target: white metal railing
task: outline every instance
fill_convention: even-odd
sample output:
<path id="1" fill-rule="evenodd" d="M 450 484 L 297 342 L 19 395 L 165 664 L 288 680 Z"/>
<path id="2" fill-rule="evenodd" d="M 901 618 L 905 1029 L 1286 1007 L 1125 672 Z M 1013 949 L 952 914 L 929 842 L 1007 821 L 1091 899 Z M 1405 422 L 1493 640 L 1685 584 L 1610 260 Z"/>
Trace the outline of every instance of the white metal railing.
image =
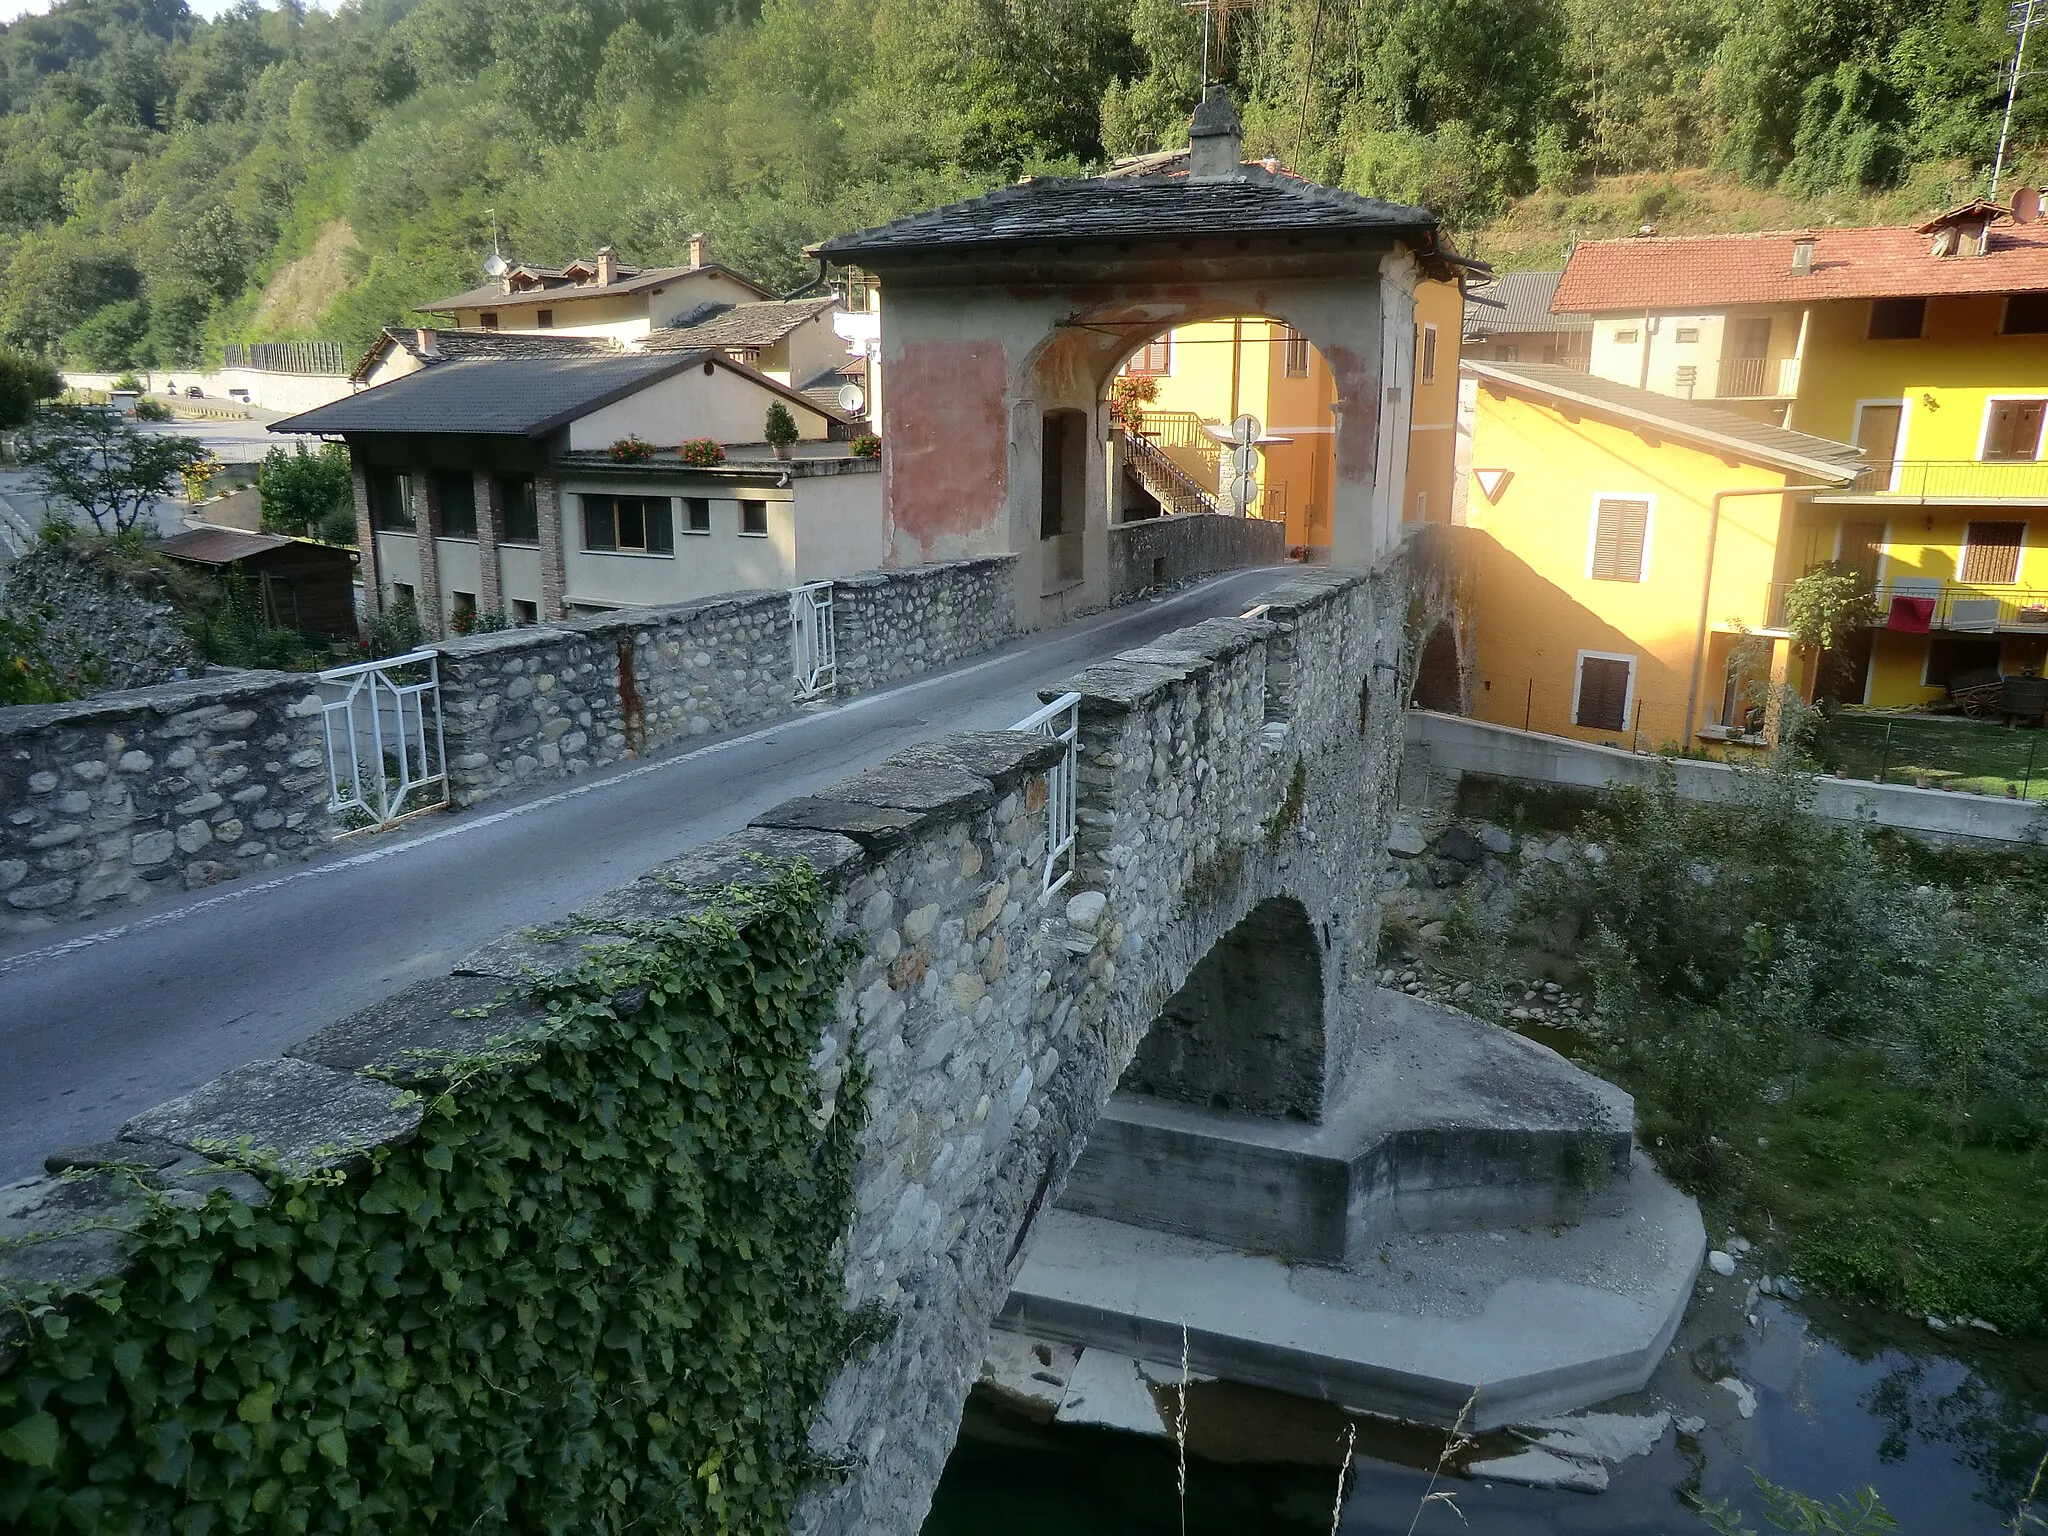
<path id="1" fill-rule="evenodd" d="M 1072 879 L 1076 865 L 1076 806 L 1079 712 L 1080 694 L 1068 691 L 1013 726 L 1014 731 L 1044 734 L 1065 744 L 1065 754 L 1047 772 L 1048 839 L 1041 883 L 1042 897 L 1049 897 Z"/>
<path id="2" fill-rule="evenodd" d="M 836 644 L 832 584 L 829 580 L 810 583 L 790 589 L 792 646 L 797 699 L 809 700 L 832 692 L 836 686 Z"/>
<path id="3" fill-rule="evenodd" d="M 341 690 L 338 697 L 322 697 L 322 720 L 331 815 L 341 818 L 347 831 L 387 826 L 412 815 L 449 804 L 437 652 L 423 649 L 400 656 L 326 670 L 319 674 L 320 684 Z"/>

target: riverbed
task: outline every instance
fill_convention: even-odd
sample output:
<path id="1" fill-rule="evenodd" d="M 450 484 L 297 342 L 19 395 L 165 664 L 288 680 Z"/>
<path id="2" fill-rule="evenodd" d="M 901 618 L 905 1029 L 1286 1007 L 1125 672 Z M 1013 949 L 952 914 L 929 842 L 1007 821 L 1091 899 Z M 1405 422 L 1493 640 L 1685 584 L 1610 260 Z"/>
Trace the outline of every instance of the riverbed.
<path id="1" fill-rule="evenodd" d="M 1874 1486 L 1906 1536 L 1997 1536 L 2010 1531 L 2015 1507 L 2048 1441 L 2048 1346 L 1966 1330 L 1937 1335 L 1921 1324 L 1867 1310 L 1752 1296 L 1748 1276 L 1703 1276 L 1680 1336 L 1646 1391 L 1601 1408 L 1630 1413 L 1670 1412 L 1675 1422 L 1649 1454 L 1619 1463 L 1602 1494 L 1533 1488 L 1461 1475 L 1454 1466 L 1518 1449 L 1516 1436 L 1500 1434 L 1457 1454 L 1452 1472 L 1432 1476 L 1445 1442 L 1441 1432 L 1348 1415 L 1335 1406 L 1221 1383 L 1198 1383 L 1187 1390 L 1187 1533 L 1330 1532 L 1347 1425 L 1359 1448 L 1336 1529 L 1351 1536 L 1446 1536 L 1455 1531 L 1491 1536 L 1681 1536 L 1707 1530 L 1689 1500 L 1724 1499 L 1754 1517 L 1759 1505 L 1750 1470 L 1820 1499 Z M 1173 1439 L 1034 1422 L 977 1396 L 970 1408 L 924 1530 L 926 1536 L 1138 1536 L 1183 1530 Z M 1165 1421 L 1173 1420 L 1175 1388 L 1155 1387 Z"/>

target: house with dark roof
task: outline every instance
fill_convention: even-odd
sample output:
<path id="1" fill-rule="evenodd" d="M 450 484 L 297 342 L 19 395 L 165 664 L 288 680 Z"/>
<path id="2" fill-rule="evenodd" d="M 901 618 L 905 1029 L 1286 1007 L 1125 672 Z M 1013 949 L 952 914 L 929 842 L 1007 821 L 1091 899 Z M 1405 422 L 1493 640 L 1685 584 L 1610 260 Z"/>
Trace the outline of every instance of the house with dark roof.
<path id="1" fill-rule="evenodd" d="M 714 305 L 735 305 L 776 297 L 758 283 L 709 259 L 702 235 L 691 237 L 688 265 L 644 268 L 624 263 L 611 246 L 561 267 L 509 262 L 489 283 L 417 306 L 416 313 L 449 317 L 456 328 L 492 331 L 551 331 L 603 337 L 627 344 Z"/>
<path id="2" fill-rule="evenodd" d="M 365 599 L 376 609 L 412 604 L 431 634 L 460 630 L 481 613 L 523 624 L 627 607 L 676 603 L 731 590 L 789 585 L 874 567 L 883 560 L 879 465 L 849 456 L 844 417 L 715 349 L 579 353 L 449 349 L 445 331 L 413 372 L 273 425 L 273 431 L 339 438 L 351 451 Z M 786 459 L 763 442 L 766 414 L 777 404 L 789 411 L 800 437 Z M 709 440 L 717 463 L 685 462 L 682 445 Z"/>
<path id="3" fill-rule="evenodd" d="M 1562 274 L 1562 270 L 1507 273 L 1468 288 L 1463 327 L 1463 356 L 1483 361 L 1540 362 L 1583 370 L 1587 367 L 1593 321 L 1584 314 L 1556 314 L 1550 306 Z"/>
<path id="4" fill-rule="evenodd" d="M 1917 225 L 1581 243 L 1572 251 L 1552 307 L 1591 320 L 1593 373 L 1665 395 L 1714 400 L 1732 410 L 1861 447 L 1868 463 L 1849 487 L 1815 498 L 1801 545 L 1804 563 L 1846 562 L 1869 583 L 1882 622 L 1858 644 L 1849 700 L 1894 707 L 1939 699 L 1954 676 L 1991 669 L 2016 672 L 2048 662 L 2048 247 L 2039 191 L 2023 187 L 2009 208 L 1978 199 Z"/>
<path id="5" fill-rule="evenodd" d="M 1242 157 L 1242 133 L 1226 92 L 1213 86 L 1192 117 L 1187 156 L 1165 156 L 1100 177 L 1031 178 L 978 197 L 821 242 L 812 254 L 875 278 L 881 294 L 878 370 L 871 402 L 885 446 L 885 505 L 892 559 L 900 563 L 967 554 L 1014 554 L 1018 624 L 1029 629 L 1107 604 L 1126 531 L 1112 492 L 1110 388 L 1121 368 L 1164 331 L 1220 317 L 1261 317 L 1289 328 L 1330 362 L 1334 397 L 1324 410 L 1333 447 L 1328 559 L 1368 567 L 1394 548 L 1402 521 L 1416 348 L 1416 285 L 1425 279 L 1451 282 L 1476 265 L 1450 249 L 1430 211 L 1330 189 Z"/>
<path id="6" fill-rule="evenodd" d="M 1692 750 L 1765 742 L 1771 725 L 1763 702 L 1769 685 L 1814 683 L 1781 623 L 1783 586 L 1803 573 L 1817 502 L 1854 484 L 1865 463 L 1854 445 L 1789 430 L 1709 403 L 1682 400 L 1555 364 L 1466 360 L 1461 370 L 1476 390 L 1466 523 L 1480 532 L 1473 713 L 1496 724 L 1654 750 L 1673 744 Z"/>

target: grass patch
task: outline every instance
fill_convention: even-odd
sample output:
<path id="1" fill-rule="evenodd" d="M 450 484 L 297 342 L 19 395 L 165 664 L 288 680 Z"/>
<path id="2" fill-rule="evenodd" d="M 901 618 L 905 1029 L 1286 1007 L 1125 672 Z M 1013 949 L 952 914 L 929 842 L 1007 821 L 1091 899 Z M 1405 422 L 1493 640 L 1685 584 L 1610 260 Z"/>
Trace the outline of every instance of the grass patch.
<path id="1" fill-rule="evenodd" d="M 1818 753 L 1825 767 L 1841 770 L 1852 778 L 1911 785 L 1923 777 L 1933 786 L 2000 796 L 2010 793 L 2034 800 L 2048 799 L 2048 732 L 1956 717 L 1886 716 L 1842 713 L 1834 717 L 1822 732 Z"/>
<path id="2" fill-rule="evenodd" d="M 1916 1314 L 1985 1318 L 2007 1333 L 2039 1332 L 2048 1303 L 2048 1147 L 2009 1140 L 1995 1124 L 1958 1139 L 1926 1097 L 1901 1083 L 1876 1053 L 1841 1052 L 1818 1060 L 1781 1104 L 1761 1106 L 1754 1124 L 1766 1141 L 1733 1203 L 1750 1230 L 1778 1234 L 1791 1270 L 1823 1291 L 1863 1298 Z"/>

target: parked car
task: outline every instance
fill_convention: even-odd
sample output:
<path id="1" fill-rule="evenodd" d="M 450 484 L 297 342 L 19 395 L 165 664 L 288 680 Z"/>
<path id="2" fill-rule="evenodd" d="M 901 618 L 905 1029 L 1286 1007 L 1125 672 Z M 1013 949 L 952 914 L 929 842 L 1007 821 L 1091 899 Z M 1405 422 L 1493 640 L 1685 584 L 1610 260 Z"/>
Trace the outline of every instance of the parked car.
<path id="1" fill-rule="evenodd" d="M 186 387 L 185 394 L 186 398 L 191 399 L 204 399 L 203 392 L 200 387 L 194 385 Z"/>

